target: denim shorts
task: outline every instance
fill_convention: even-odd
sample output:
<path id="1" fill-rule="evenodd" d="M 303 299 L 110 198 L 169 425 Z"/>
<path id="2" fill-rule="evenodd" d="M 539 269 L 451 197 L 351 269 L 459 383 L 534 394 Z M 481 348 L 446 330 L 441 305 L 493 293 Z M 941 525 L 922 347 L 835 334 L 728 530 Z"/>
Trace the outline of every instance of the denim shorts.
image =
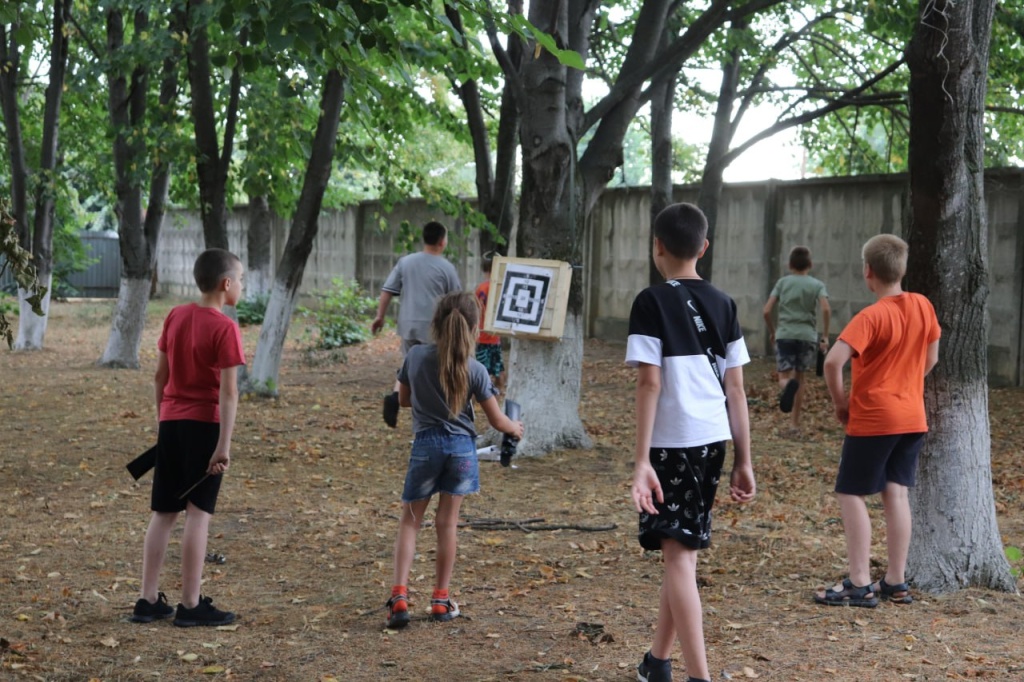
<path id="1" fill-rule="evenodd" d="M 415 434 L 402 497 L 403 503 L 426 499 L 438 493 L 462 496 L 479 492 L 479 470 L 474 437 L 463 434 L 452 434 L 441 428 L 431 428 Z"/>

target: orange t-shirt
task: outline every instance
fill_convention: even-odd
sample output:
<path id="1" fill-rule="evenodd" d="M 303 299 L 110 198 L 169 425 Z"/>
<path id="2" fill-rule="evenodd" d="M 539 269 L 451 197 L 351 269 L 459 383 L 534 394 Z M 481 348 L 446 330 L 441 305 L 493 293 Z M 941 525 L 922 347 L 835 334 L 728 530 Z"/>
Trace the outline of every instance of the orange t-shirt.
<path id="1" fill-rule="evenodd" d="M 838 337 L 853 349 L 849 418 L 845 432 L 852 436 L 868 436 L 926 432 L 928 428 L 924 405 L 924 377 L 928 346 L 940 338 L 941 329 L 930 301 L 922 295 L 906 292 L 895 296 L 885 297 L 856 314 Z"/>
<path id="2" fill-rule="evenodd" d="M 480 305 L 479 336 L 478 334 L 477 345 L 494 345 L 501 343 L 500 337 L 494 334 L 483 331 L 484 325 L 484 317 L 486 310 L 489 291 L 490 280 L 489 279 L 482 282 L 476 287 L 475 294 Z"/>

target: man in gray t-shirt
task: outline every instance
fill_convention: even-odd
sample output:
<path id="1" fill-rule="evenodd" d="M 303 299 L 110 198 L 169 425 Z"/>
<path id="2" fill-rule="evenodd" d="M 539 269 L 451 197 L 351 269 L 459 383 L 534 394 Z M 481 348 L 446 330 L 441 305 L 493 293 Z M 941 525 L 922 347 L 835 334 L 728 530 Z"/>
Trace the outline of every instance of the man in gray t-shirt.
<path id="1" fill-rule="evenodd" d="M 398 315 L 398 329 L 403 357 L 413 345 L 430 341 L 429 328 L 436 302 L 441 296 L 454 291 L 460 291 L 462 287 L 456 269 L 443 255 L 447 242 L 447 228 L 439 222 L 433 221 L 426 224 L 423 229 L 423 251 L 400 258 L 382 286 L 377 313 L 370 330 L 375 334 L 383 327 L 385 315 L 393 297 L 403 296 Z M 396 427 L 399 408 L 397 380 L 392 393 L 384 397 L 383 417 L 390 427 Z"/>

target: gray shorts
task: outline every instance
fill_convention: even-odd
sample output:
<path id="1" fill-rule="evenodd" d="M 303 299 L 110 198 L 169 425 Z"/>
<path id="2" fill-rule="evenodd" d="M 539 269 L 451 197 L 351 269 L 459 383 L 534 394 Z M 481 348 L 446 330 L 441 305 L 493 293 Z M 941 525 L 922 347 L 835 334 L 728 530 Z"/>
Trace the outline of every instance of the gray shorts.
<path id="1" fill-rule="evenodd" d="M 777 371 L 782 372 L 793 371 L 806 372 L 815 366 L 817 350 L 817 343 L 791 339 L 776 339 L 776 351 Z"/>

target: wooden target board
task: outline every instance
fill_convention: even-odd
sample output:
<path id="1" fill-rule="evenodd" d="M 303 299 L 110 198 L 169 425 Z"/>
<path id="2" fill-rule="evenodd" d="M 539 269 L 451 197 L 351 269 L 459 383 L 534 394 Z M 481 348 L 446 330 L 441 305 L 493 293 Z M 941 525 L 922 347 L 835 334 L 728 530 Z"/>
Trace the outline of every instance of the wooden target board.
<path id="1" fill-rule="evenodd" d="M 566 262 L 554 260 L 511 258 L 496 256 L 492 262 L 490 286 L 484 321 L 484 330 L 493 334 L 559 341 L 563 335 L 572 271 L 571 266 Z"/>

